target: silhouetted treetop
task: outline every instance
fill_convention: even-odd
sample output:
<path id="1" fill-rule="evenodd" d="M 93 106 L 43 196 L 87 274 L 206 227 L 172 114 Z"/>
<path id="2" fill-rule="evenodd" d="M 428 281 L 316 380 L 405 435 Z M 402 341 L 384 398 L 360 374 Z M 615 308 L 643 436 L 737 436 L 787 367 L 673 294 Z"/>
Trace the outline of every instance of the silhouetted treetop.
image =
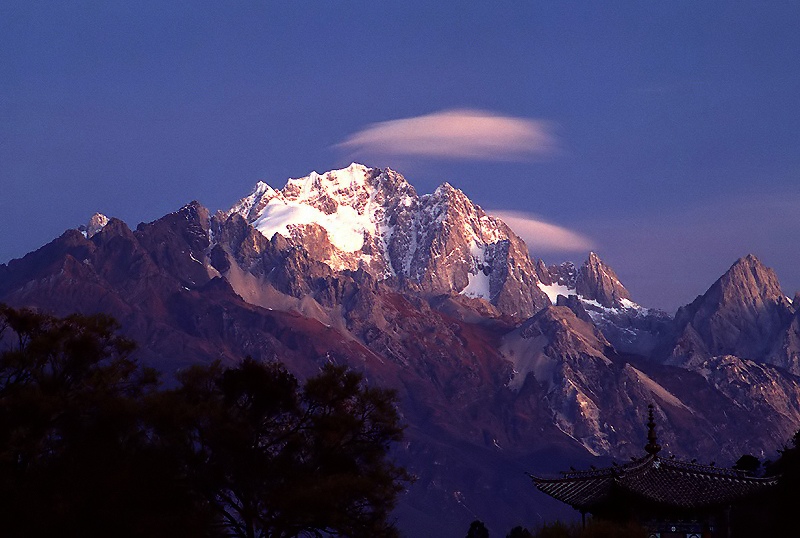
<path id="1" fill-rule="evenodd" d="M 410 475 L 389 458 L 390 446 L 403 436 L 393 391 L 366 386 L 360 374 L 329 364 L 302 385 L 280 362 L 261 363 L 248 358 L 232 369 L 216 364 L 192 367 L 178 374 L 179 387 L 161 391 L 154 370 L 142 368 L 130 357 L 134 343 L 118 335 L 116 321 L 104 315 L 59 318 L 0 305 L 0 526 L 3 536 L 24 537 L 47 535 L 141 537 L 208 536 L 279 537 L 307 536 L 390 537 L 398 535 L 389 516 Z"/>

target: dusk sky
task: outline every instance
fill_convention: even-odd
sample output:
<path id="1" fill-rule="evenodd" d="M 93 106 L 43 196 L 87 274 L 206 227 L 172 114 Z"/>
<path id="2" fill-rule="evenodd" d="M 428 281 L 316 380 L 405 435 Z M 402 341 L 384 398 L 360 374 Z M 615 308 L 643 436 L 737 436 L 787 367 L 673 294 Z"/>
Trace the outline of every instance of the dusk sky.
<path id="1" fill-rule="evenodd" d="M 96 211 L 125 220 L 132 229 L 196 199 L 212 210 L 228 208 L 262 179 L 278 189 L 290 178 L 345 167 L 352 161 L 398 170 L 424 195 L 446 180 L 488 211 L 503 216 L 528 243 L 533 255 L 548 262 L 583 261 L 590 248 L 610 263 L 638 303 L 671 311 L 705 291 L 736 259 L 751 252 L 776 271 L 788 296 L 800 289 L 800 2 L 633 1 L 607 2 L 336 1 L 50 2 L 0 0 L 0 264 L 21 256 L 86 221 Z"/>

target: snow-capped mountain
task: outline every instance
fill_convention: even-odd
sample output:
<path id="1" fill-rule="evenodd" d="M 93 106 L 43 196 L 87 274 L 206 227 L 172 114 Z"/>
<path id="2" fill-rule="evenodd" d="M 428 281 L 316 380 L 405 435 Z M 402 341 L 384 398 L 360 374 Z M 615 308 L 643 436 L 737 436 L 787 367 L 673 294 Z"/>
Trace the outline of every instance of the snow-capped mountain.
<path id="1" fill-rule="evenodd" d="M 434 193 L 420 196 L 402 175 L 390 169 L 373 169 L 355 163 L 346 168 L 289 180 L 281 191 L 277 191 L 263 182 L 258 183 L 252 193 L 235 204 L 224 216 L 237 213 L 268 239 L 277 233 L 302 245 L 316 259 L 336 270 L 363 268 L 379 280 L 395 278 L 402 284 L 409 284 L 432 296 L 454 293 L 485 299 L 512 317 L 526 318 L 550 302 L 542 290 L 524 243 L 509 227 L 474 204 L 459 190 L 444 182 Z"/>
<path id="2" fill-rule="evenodd" d="M 197 201 L 132 231 L 123 221 L 98 215 L 36 251 L 0 267 L 0 302 L 50 310 L 57 314 L 106 312 L 120 320 L 124 333 L 139 343 L 138 359 L 169 374 L 197 361 L 235 362 L 248 355 L 261 360 L 280 359 L 300 377 L 313 374 L 323 362 L 334 361 L 361 370 L 371 382 L 397 389 L 408 430 L 398 456 L 419 478 L 397 511 L 401 526 L 411 535 L 462 536 L 472 519 L 482 518 L 497 535 L 505 532 L 533 509 L 559 510 L 534 492 L 522 471 L 548 472 L 587 463 L 595 455 L 620 458 L 640 455 L 646 434 L 644 415 L 648 403 L 655 403 L 663 449 L 685 457 L 706 457 L 729 463 L 745 452 L 768 458 L 800 427 L 800 296 L 789 302 L 773 273 L 750 255 L 737 262 L 707 292 L 672 316 L 637 305 L 612 268 L 592 252 L 582 264 L 547 265 L 531 258 L 524 241 L 448 183 L 421 197 L 398 172 L 354 166 L 291 180 L 279 191 L 262 182 L 229 210 L 212 214 Z"/>
<path id="3" fill-rule="evenodd" d="M 434 193 L 420 196 L 402 175 L 390 169 L 376 169 L 354 163 L 346 168 L 289 180 L 280 192 L 260 181 L 251 193 L 222 215 L 227 218 L 236 212 L 269 240 L 276 233 L 299 244 L 315 259 L 337 270 L 362 268 L 379 280 L 394 279 L 432 296 L 456 293 L 489 301 L 503 313 L 519 319 L 527 318 L 549 304 L 558 304 L 558 296 L 576 295 L 592 317 L 599 321 L 621 315 L 642 317 L 643 309 L 634 303 L 614 271 L 592 251 L 581 267 L 569 263 L 547 267 L 540 261 L 535 265 L 524 242 L 501 220 L 488 214 L 451 185 L 444 183 Z"/>

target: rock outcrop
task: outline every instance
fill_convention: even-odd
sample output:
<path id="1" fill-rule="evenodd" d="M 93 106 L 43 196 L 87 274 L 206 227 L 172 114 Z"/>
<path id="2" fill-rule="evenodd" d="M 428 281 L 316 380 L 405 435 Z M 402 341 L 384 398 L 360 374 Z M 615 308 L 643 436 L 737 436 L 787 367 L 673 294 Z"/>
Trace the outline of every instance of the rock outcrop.
<path id="1" fill-rule="evenodd" d="M 538 279 L 524 242 L 501 221 L 487 214 L 460 191 L 445 182 L 432 194 L 420 196 L 402 176 L 393 170 L 373 169 L 354 164 L 345 169 L 290 180 L 280 192 L 260 182 L 251 194 L 236 204 L 222 218 L 239 214 L 269 239 L 278 234 L 303 247 L 313 259 L 323 262 L 335 270 L 364 268 L 378 280 L 393 280 L 401 286 L 432 296 L 460 293 L 488 301 L 506 314 L 523 320 L 550 303 L 538 286 Z"/>
<path id="2" fill-rule="evenodd" d="M 670 363 L 679 364 L 693 358 L 705 358 L 724 355 L 731 355 L 752 360 L 772 362 L 785 367 L 790 367 L 789 360 L 773 353 L 776 343 L 787 329 L 793 313 L 791 304 L 782 291 L 775 272 L 766 267 L 752 254 L 740 259 L 702 295 L 690 304 L 679 309 L 675 318 L 677 338 L 670 357 Z"/>
<path id="3" fill-rule="evenodd" d="M 96 218 L 80 231 L 71 229 L 46 246 L 0 268 L 0 301 L 64 314 L 106 312 L 118 318 L 125 334 L 138 342 L 137 359 L 162 371 L 168 383 L 176 370 L 198 362 L 220 361 L 229 365 L 248 355 L 258 360 L 281 360 L 300 377 L 311 375 L 325 362 L 343 363 L 364 373 L 368 381 L 396 389 L 407 430 L 396 456 L 419 477 L 398 509 L 399 524 L 411 534 L 459 535 L 476 516 L 503 533 L 533 506 L 549 511 L 521 474 L 523 470 L 553 471 L 587 463 L 596 455 L 620 459 L 640 455 L 645 441 L 645 409 L 655 403 L 663 450 L 687 457 L 707 456 L 730 463 L 746 452 L 768 458 L 800 425 L 800 298 L 791 303 L 781 291 L 775 274 L 751 255 L 739 261 L 702 296 L 672 316 L 636 305 L 611 268 L 592 252 L 583 265 L 532 263 L 523 240 L 449 184 L 420 197 L 399 173 L 353 165 L 346 169 L 289 181 L 280 192 L 263 183 L 230 210 L 212 215 L 197 201 L 133 230 L 120 220 Z"/>
<path id="4" fill-rule="evenodd" d="M 588 258 L 579 269 L 576 277 L 575 286 L 576 293 L 588 300 L 595 300 L 601 305 L 608 308 L 616 308 L 628 306 L 631 302 L 631 298 L 629 292 L 622 284 L 614 271 L 597 256 L 594 252 L 590 252 Z"/>

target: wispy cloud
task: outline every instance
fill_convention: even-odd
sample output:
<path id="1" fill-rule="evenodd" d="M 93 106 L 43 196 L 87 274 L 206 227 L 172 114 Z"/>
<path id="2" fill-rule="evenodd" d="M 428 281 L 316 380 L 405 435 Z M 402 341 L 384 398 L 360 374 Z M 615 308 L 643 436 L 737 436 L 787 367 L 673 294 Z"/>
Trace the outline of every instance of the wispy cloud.
<path id="1" fill-rule="evenodd" d="M 581 234 L 558 225 L 546 222 L 534 215 L 516 211 L 495 210 L 489 212 L 502 220 L 518 235 L 523 239 L 534 255 L 540 255 L 544 253 L 567 252 L 577 252 L 586 253 L 596 247 L 595 243 L 589 238 Z"/>
<path id="2" fill-rule="evenodd" d="M 368 154 L 391 155 L 410 155 L 443 158 L 497 161 L 529 161 L 558 152 L 558 142 L 551 123 L 539 120 L 503 116 L 485 111 L 469 109 L 443 111 L 426 115 L 377 123 L 351 135 L 336 146 L 350 151 L 355 155 Z"/>

